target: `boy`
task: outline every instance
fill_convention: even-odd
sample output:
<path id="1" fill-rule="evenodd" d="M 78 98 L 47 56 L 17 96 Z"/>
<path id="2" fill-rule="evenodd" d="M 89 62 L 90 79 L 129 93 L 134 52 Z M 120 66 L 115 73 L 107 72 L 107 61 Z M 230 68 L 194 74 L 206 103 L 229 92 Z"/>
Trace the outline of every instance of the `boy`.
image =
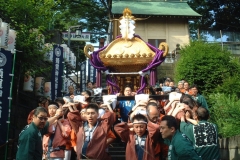
<path id="1" fill-rule="evenodd" d="M 136 114 L 132 119 L 132 123 L 125 123 L 125 122 L 115 125 L 114 129 L 118 135 L 119 135 L 122 141 L 127 143 L 126 150 L 126 160 L 152 160 L 159 159 L 159 153 L 155 153 L 156 142 L 158 141 L 159 133 L 159 125 L 155 124 L 151 122 L 148 122 L 146 117 L 140 114 Z M 133 130 L 129 128 L 133 127 Z"/>
<path id="2" fill-rule="evenodd" d="M 54 160 L 55 159 L 59 160 L 63 160 L 65 156 L 65 151 L 67 140 L 71 132 L 71 127 L 67 119 L 58 119 L 60 120 L 56 120 L 53 124 L 49 126 L 48 131 L 48 135 L 45 135 L 43 138 L 43 149 L 46 155 L 47 152 L 47 154 L 48 159 Z M 57 108 L 58 110 L 58 104 L 55 102 L 53 102 L 49 104 L 48 108 L 48 112 L 51 118 L 52 117 L 56 114 L 56 112 Z"/>
<path id="3" fill-rule="evenodd" d="M 77 158 L 80 159 L 94 159 L 105 160 L 109 160 L 111 159 L 109 155 L 104 151 L 107 147 L 107 134 L 111 126 L 113 125 L 114 121 L 114 113 L 108 112 L 105 113 L 101 118 L 102 119 L 98 119 L 99 114 L 98 112 L 98 108 L 97 104 L 92 103 L 88 103 L 90 104 L 86 107 L 85 117 L 86 116 L 87 121 L 85 122 L 82 120 L 78 110 L 73 110 L 73 108 L 69 107 L 69 108 L 71 112 L 69 114 L 68 112 L 68 117 L 71 122 L 73 128 L 76 132 L 77 138 Z"/>

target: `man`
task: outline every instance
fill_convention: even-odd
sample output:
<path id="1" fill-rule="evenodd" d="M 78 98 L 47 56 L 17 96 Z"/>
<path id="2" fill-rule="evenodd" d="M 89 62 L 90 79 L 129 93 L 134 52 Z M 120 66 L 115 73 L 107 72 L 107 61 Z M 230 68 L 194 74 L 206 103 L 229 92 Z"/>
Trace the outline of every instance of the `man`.
<path id="1" fill-rule="evenodd" d="M 107 160 L 111 159 L 109 155 L 107 154 L 105 150 L 107 147 L 107 134 L 110 128 L 113 124 L 115 120 L 114 115 L 114 113 L 108 112 L 106 112 L 99 120 L 98 117 L 99 117 L 98 108 L 97 104 L 93 103 L 90 103 L 87 107 L 86 109 L 85 116 L 87 120 L 86 122 L 83 121 L 80 116 L 79 111 L 75 110 L 73 110 L 70 106 L 69 109 L 71 112 L 68 113 L 68 118 L 73 129 L 77 136 L 77 153 L 78 159 L 92 159 Z"/>
<path id="2" fill-rule="evenodd" d="M 68 85 L 68 89 L 69 93 L 68 93 L 63 96 L 68 96 L 73 99 L 75 94 L 74 91 L 74 86 L 70 85 L 69 87 Z"/>
<path id="3" fill-rule="evenodd" d="M 32 122 L 24 128 L 19 135 L 18 145 L 18 149 L 16 157 L 16 160 L 42 160 L 43 149 L 42 146 L 42 137 L 43 135 L 48 133 L 48 128 L 50 123 L 51 124 L 63 114 L 60 110 L 57 110 L 56 115 L 53 117 L 48 119 L 47 116 L 47 110 L 42 107 L 38 107 L 34 110 Z"/>
<path id="4" fill-rule="evenodd" d="M 165 115 L 162 119 L 160 125 L 160 132 L 162 136 L 163 139 L 166 139 L 165 142 L 168 143 L 169 147 L 168 156 L 168 160 L 201 160 L 201 156 L 200 158 L 197 153 L 194 149 L 191 142 L 190 141 L 187 137 L 178 130 L 177 126 L 177 122 L 175 118 L 173 116 Z"/>
<path id="5" fill-rule="evenodd" d="M 202 95 L 198 93 L 198 86 L 194 84 L 189 88 L 189 93 L 198 104 L 198 105 L 203 107 L 207 109 L 208 110 L 209 110 L 208 105 L 206 99 Z"/>
<path id="6" fill-rule="evenodd" d="M 218 141 L 218 137 L 217 128 L 215 124 L 208 122 L 207 121 L 209 117 L 209 113 L 208 110 L 202 107 L 199 107 L 196 112 L 198 122 L 197 126 L 190 123 L 186 123 L 183 116 L 181 119 L 180 130 L 193 142 L 195 149 L 202 158 L 204 160 L 218 160 L 220 159 L 220 155 Z"/>
<path id="7" fill-rule="evenodd" d="M 128 122 L 128 114 L 132 109 L 135 104 L 135 100 L 122 100 L 118 102 L 118 107 L 116 107 L 120 109 L 120 111 L 121 121 L 124 122 Z M 131 88 L 128 86 L 127 85 L 124 89 L 124 96 L 133 96 Z M 121 94 L 117 94 L 118 97 Z"/>
<path id="8" fill-rule="evenodd" d="M 93 89 L 94 87 L 93 82 L 89 81 L 88 83 L 87 81 L 87 89 L 86 90 L 90 91 L 92 96 L 94 96 L 94 92 Z"/>
<path id="9" fill-rule="evenodd" d="M 160 124 L 161 119 L 164 115 L 160 113 L 159 109 L 157 108 L 159 108 L 157 104 L 158 103 L 153 102 L 149 102 L 147 105 L 146 109 L 147 113 L 147 117 L 150 122 L 151 120 L 151 122 L 156 124 Z M 165 160 L 167 157 L 168 150 L 168 146 L 167 145 L 163 143 L 163 139 L 162 139 L 161 135 L 159 135 L 160 137 L 158 138 L 159 140 L 156 146 L 155 150 L 159 149 L 160 154 L 160 158 L 161 160 Z"/>
<path id="10" fill-rule="evenodd" d="M 153 123 L 158 123 L 159 118 L 160 116 L 160 112 L 159 112 L 157 103 L 153 102 L 149 102 L 147 105 L 146 109 L 147 113 L 147 116 L 148 120 L 152 122 Z"/>
<path id="11" fill-rule="evenodd" d="M 183 84 L 184 92 L 186 94 L 188 94 L 189 90 L 189 84 L 186 80 Z"/>

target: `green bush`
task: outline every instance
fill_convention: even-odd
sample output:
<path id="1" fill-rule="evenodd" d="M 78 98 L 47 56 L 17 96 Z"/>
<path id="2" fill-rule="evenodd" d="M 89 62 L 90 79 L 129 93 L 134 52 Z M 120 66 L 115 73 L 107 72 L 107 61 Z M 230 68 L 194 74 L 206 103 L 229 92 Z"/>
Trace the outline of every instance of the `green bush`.
<path id="1" fill-rule="evenodd" d="M 211 104 L 210 112 L 211 110 L 210 119 L 210 120 L 218 126 L 219 134 L 223 137 L 229 137 L 233 136 L 238 135 L 240 134 L 240 115 L 239 117 L 240 111 L 240 101 L 237 97 L 236 95 L 229 95 L 221 93 L 214 93 L 209 95 L 209 101 Z"/>
<path id="2" fill-rule="evenodd" d="M 181 79 L 184 79 L 190 82 L 190 84 L 197 84 L 202 92 L 206 95 L 213 92 L 217 86 L 222 84 L 226 78 L 240 73 L 239 64 L 231 57 L 231 53 L 227 50 L 223 50 L 219 44 L 213 43 L 206 43 L 202 41 L 191 41 L 190 44 L 183 47 L 180 52 L 181 56 L 178 61 L 175 68 L 175 80 L 178 81 Z"/>

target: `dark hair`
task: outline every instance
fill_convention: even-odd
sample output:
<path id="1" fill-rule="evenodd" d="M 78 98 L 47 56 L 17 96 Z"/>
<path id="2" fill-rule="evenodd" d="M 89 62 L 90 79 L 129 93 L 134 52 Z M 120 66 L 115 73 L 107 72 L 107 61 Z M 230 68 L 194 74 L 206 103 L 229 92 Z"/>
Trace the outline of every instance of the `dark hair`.
<path id="1" fill-rule="evenodd" d="M 84 90 L 86 91 L 82 91 L 84 92 L 88 95 L 91 96 L 91 92 L 88 90 Z"/>
<path id="2" fill-rule="evenodd" d="M 178 127 L 177 120 L 175 119 L 176 118 L 170 115 L 165 115 L 162 119 L 161 121 L 166 121 L 167 123 L 168 128 L 174 127 L 177 131 Z"/>
<path id="3" fill-rule="evenodd" d="M 91 99 L 91 103 L 97 103 L 98 105 L 102 103 L 103 103 L 103 101 L 102 97 L 94 97 Z"/>
<path id="4" fill-rule="evenodd" d="M 198 119 L 199 120 L 208 120 L 209 116 L 209 111 L 205 108 L 203 107 L 199 107 L 196 111 Z"/>
<path id="5" fill-rule="evenodd" d="M 38 104 L 44 104 L 49 100 L 45 97 L 40 97 L 38 100 Z"/>
<path id="6" fill-rule="evenodd" d="M 69 85 L 68 88 L 69 90 L 69 87 L 73 87 L 74 90 L 74 86 L 73 85 Z"/>
<path id="7" fill-rule="evenodd" d="M 89 81 L 88 80 L 87 85 L 90 83 L 93 85 L 93 82 Z"/>
<path id="8" fill-rule="evenodd" d="M 99 108 L 97 104 L 95 103 L 89 103 L 87 107 L 86 106 L 86 110 L 89 109 L 93 109 L 98 113 Z"/>
<path id="9" fill-rule="evenodd" d="M 63 99 L 64 98 L 56 98 L 54 102 L 59 103 L 61 103 L 63 106 L 65 103 Z"/>
<path id="10" fill-rule="evenodd" d="M 126 85 L 124 88 L 124 92 L 126 88 L 130 88 L 132 91 L 132 87 L 130 85 Z"/>
<path id="11" fill-rule="evenodd" d="M 53 105 L 57 106 L 58 109 L 59 107 L 59 106 L 57 102 L 52 102 L 54 101 L 50 102 L 48 106 Z"/>
<path id="12" fill-rule="evenodd" d="M 141 120 L 145 121 L 143 122 L 148 122 L 147 118 L 143 115 L 141 114 L 136 114 L 134 117 L 133 115 L 132 122 L 134 122 L 134 120 L 140 121 Z"/>
<path id="13" fill-rule="evenodd" d="M 44 113 L 48 114 L 47 110 L 43 107 L 38 107 L 34 109 L 34 111 L 33 115 L 37 116 L 40 112 L 44 112 Z"/>
<path id="14" fill-rule="evenodd" d="M 189 89 L 196 88 L 198 90 L 199 90 L 197 85 L 195 84 L 194 84 L 190 86 Z"/>
<path id="15" fill-rule="evenodd" d="M 183 103 L 187 105 L 192 109 L 197 106 L 199 105 L 197 103 L 190 95 L 186 94 L 182 94 L 181 98 L 180 99 L 180 103 Z"/>

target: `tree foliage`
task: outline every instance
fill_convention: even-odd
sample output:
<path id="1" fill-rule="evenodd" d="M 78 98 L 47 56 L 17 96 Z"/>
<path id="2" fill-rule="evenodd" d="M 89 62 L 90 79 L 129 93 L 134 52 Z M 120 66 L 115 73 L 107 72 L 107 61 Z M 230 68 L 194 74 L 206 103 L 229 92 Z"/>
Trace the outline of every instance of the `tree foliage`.
<path id="1" fill-rule="evenodd" d="M 11 0 L 0 2 L 0 18 L 5 22 L 9 23 L 12 29 L 17 30 L 17 41 L 16 45 L 16 49 L 23 52 L 19 53 L 18 52 L 17 61 L 22 63 L 21 67 L 23 71 L 30 70 L 28 69 L 34 70 L 40 73 L 45 72 L 50 69 L 49 67 L 45 68 L 43 66 L 39 67 L 39 64 L 33 63 L 31 62 L 36 62 L 36 60 L 42 60 L 43 58 L 44 51 L 39 48 L 44 43 L 38 38 L 37 38 L 40 34 L 44 34 L 47 40 L 48 38 L 49 31 L 54 29 L 62 32 L 67 31 L 70 26 L 82 25 L 83 31 L 94 32 L 107 32 L 108 28 L 108 20 L 111 15 L 111 0 L 64 0 L 66 1 L 58 0 L 37 0 L 23 0 L 19 1 Z M 74 52 L 78 58 L 78 62 L 86 59 L 83 53 L 83 48 L 85 43 L 81 42 L 77 42 L 71 41 L 71 48 Z M 91 39 L 96 40 L 103 35 L 97 34 L 99 35 L 93 35 Z"/>
<path id="2" fill-rule="evenodd" d="M 240 112 L 240 101 L 235 94 L 215 93 L 213 93 L 209 95 L 209 100 L 211 103 L 211 109 L 210 107 L 211 113 L 210 120 L 216 124 L 217 124 L 219 133 L 222 137 L 230 137 L 235 136 L 240 134 L 240 128 L 239 130 L 240 120 L 239 114 Z"/>
<path id="3" fill-rule="evenodd" d="M 188 81 L 192 84 L 197 84 L 201 90 L 206 93 L 210 93 L 214 91 L 218 86 L 221 86 L 226 79 L 235 75 L 238 75 L 240 71 L 239 68 L 240 65 L 231 57 L 230 53 L 226 50 L 221 48 L 219 44 L 207 43 L 200 41 L 193 41 L 188 45 L 187 45 L 181 49 L 180 54 L 181 56 L 177 63 L 175 68 L 176 80 L 184 79 Z"/>
<path id="4" fill-rule="evenodd" d="M 208 29 L 217 30 L 236 31 L 240 32 L 240 12 L 239 7 L 240 9 L 240 4 L 239 0 L 210 0 L 206 1 L 198 0 L 189 0 L 189 5 L 197 12 L 202 15 L 202 18 L 197 22 L 198 24 L 198 28 L 202 30 L 210 30 Z"/>
<path id="5" fill-rule="evenodd" d="M 0 18 L 5 22 L 10 24 L 10 28 L 16 30 L 17 34 L 16 45 L 16 49 L 22 52 L 17 52 L 17 61 L 22 63 L 21 65 L 23 72 L 30 70 L 35 70 L 39 74 L 50 70 L 50 67 L 46 66 L 47 67 L 40 67 L 36 64 L 31 62 L 43 59 L 44 52 L 41 46 L 43 45 L 42 36 L 43 31 L 46 29 L 53 13 L 52 8 L 58 4 L 54 1 L 48 0 L 41 0 L 37 1 L 27 0 L 20 1 L 10 0 L 7 1 L 2 1 L 0 4 Z"/>

